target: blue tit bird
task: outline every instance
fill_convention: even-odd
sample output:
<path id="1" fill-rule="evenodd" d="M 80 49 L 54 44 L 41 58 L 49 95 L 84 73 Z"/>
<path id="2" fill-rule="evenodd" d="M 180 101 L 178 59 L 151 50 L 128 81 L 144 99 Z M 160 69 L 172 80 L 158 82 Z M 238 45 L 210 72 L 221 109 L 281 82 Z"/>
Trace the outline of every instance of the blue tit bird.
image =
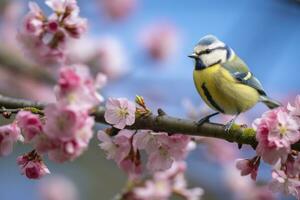
<path id="1" fill-rule="evenodd" d="M 232 49 L 213 35 L 208 35 L 200 39 L 193 52 L 189 57 L 195 59 L 195 67 L 193 73 L 193 77 L 196 88 L 201 97 L 208 106 L 217 112 L 214 113 L 203 118 L 199 121 L 199 126 L 205 122 L 208 122 L 211 117 L 221 113 L 234 116 L 225 126 L 225 130 L 228 132 L 239 114 L 247 111 L 259 102 L 262 102 L 271 109 L 278 107 L 280 103 L 268 97 L 259 81 L 249 70 L 246 64 L 235 53 Z"/>

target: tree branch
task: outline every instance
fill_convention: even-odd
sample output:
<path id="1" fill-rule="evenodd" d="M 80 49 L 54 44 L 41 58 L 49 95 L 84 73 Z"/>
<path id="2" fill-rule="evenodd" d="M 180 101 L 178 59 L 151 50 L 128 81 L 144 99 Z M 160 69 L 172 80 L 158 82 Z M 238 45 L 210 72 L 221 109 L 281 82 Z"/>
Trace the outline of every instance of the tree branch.
<path id="1" fill-rule="evenodd" d="M 4 46 L 0 46 L 0 62 L 1 68 L 20 74 L 26 77 L 29 77 L 35 80 L 51 84 L 55 83 L 56 81 L 55 77 L 50 74 L 50 73 L 38 66 L 36 66 L 31 63 L 30 63 L 23 58 L 19 55 L 17 55 L 10 49 Z"/>
<path id="2" fill-rule="evenodd" d="M 220 124 L 212 123 L 205 123 L 199 127 L 196 121 L 186 119 L 182 119 L 169 116 L 165 114 L 163 115 L 158 115 L 152 114 L 144 117 L 138 117 L 133 125 L 125 128 L 130 129 L 148 129 L 159 132 L 166 132 L 170 134 L 178 133 L 195 136 L 201 136 L 212 137 L 216 138 L 223 139 L 229 142 L 234 142 L 240 144 L 246 144 L 251 145 L 254 149 L 257 144 L 255 137 L 255 131 L 251 128 L 246 128 L 242 126 L 237 125 L 233 125 L 229 133 L 226 132 L 224 125 Z M 40 109 L 44 108 L 46 104 L 26 100 L 18 99 L 2 96 L 0 94 L 0 107 L 3 107 L 7 109 L 28 108 L 29 107 Z M 95 116 L 95 120 L 99 123 L 107 124 L 104 118 L 105 108 L 103 107 L 98 107 L 91 115 Z M 291 147 L 295 150 L 300 150 L 300 143 L 296 143 Z"/>

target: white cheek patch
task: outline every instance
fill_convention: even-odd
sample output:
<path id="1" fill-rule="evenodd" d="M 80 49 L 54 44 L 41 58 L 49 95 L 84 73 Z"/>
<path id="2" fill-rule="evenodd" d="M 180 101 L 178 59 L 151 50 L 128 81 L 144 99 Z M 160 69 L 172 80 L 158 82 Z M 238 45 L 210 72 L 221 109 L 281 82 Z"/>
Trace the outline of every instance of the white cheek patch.
<path id="1" fill-rule="evenodd" d="M 211 66 L 211 65 L 216 63 L 220 61 L 222 62 L 226 62 L 227 58 L 226 60 L 227 53 L 225 49 L 218 49 L 213 51 L 208 54 L 202 54 L 200 57 L 205 66 Z"/>

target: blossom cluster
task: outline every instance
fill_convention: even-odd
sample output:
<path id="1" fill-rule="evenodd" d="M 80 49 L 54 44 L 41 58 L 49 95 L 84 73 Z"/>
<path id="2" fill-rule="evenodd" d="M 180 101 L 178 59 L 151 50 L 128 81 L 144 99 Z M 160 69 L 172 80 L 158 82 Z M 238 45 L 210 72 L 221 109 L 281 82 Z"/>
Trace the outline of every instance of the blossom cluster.
<path id="1" fill-rule="evenodd" d="M 143 150 L 148 156 L 148 160 L 146 165 L 147 169 L 153 172 L 154 171 L 166 170 L 170 168 L 175 161 L 183 160 L 187 155 L 189 148 L 190 137 L 185 135 L 177 134 L 169 135 L 163 132 L 155 132 L 148 130 L 130 130 L 124 129 L 126 125 L 132 125 L 135 121 L 136 110 L 143 113 L 142 108 L 136 109 L 135 104 L 123 98 L 115 99 L 111 98 L 106 102 L 105 120 L 119 130 L 116 135 L 112 136 L 112 129 L 102 130 L 98 132 L 98 139 L 101 141 L 100 146 L 107 154 L 107 158 L 115 161 L 120 168 L 131 175 L 138 175 L 142 173 L 142 165 L 140 155 Z M 140 96 L 136 98 L 140 100 Z"/>
<path id="2" fill-rule="evenodd" d="M 300 161 L 299 152 L 291 150 L 291 146 L 300 140 L 300 94 L 296 98 L 294 106 L 290 104 L 286 107 L 281 107 L 268 111 L 262 115 L 262 117 L 257 119 L 253 122 L 253 126 L 256 131 L 256 138 L 258 142 L 256 149 L 257 156 L 252 159 L 247 159 L 245 160 L 241 159 L 237 161 L 237 168 L 241 170 L 241 175 L 251 175 L 252 179 L 256 179 L 257 174 L 260 162 L 260 159 L 273 166 L 272 175 L 272 180 L 270 184 L 271 191 L 280 191 L 286 194 L 291 194 L 300 199 Z"/>
<path id="3" fill-rule="evenodd" d="M 127 200 L 166 200 L 170 199 L 173 195 L 177 195 L 186 200 L 200 200 L 204 192 L 202 188 L 197 187 L 197 188 L 188 189 L 186 180 L 184 174 L 186 170 L 186 163 L 182 161 L 178 162 L 174 162 L 170 169 L 153 174 L 152 178 L 144 181 L 137 186 L 133 189 L 125 194 L 123 199 Z"/>
<path id="4" fill-rule="evenodd" d="M 56 63 L 57 61 L 62 62 L 65 60 L 65 55 L 66 41 L 70 38 L 80 38 L 87 29 L 87 20 L 79 16 L 79 8 L 76 0 L 46 0 L 45 2 L 47 6 L 51 8 L 53 12 L 51 15 L 47 16 L 38 5 L 36 2 L 29 2 L 29 8 L 30 10 L 24 19 L 22 28 L 18 34 L 18 39 L 24 47 L 31 58 L 34 58 L 40 62 Z"/>
<path id="5" fill-rule="evenodd" d="M 174 161 L 184 160 L 188 150 L 189 137 L 183 135 L 177 134 L 169 136 L 165 133 L 156 133 L 148 130 L 144 130 L 134 131 L 123 129 L 115 136 L 111 137 L 108 133 L 103 131 L 99 131 L 98 138 L 101 142 L 100 146 L 106 153 L 108 159 L 113 159 L 118 165 L 122 169 L 131 175 L 139 175 L 142 171 L 142 165 L 140 155 L 140 151 L 143 150 L 147 153 L 148 157 L 147 165 L 147 169 L 151 171 L 165 170 L 171 167 Z"/>
<path id="6" fill-rule="evenodd" d="M 89 142 L 93 135 L 94 118 L 89 115 L 90 110 L 99 104 L 104 99 L 97 93 L 97 89 L 101 88 L 105 83 L 105 78 L 102 74 L 98 75 L 96 80 L 90 75 L 87 67 L 78 65 L 61 67 L 58 84 L 54 87 L 58 102 L 47 105 L 44 110 L 44 116 L 37 115 L 29 111 L 23 110 L 17 113 L 15 123 L 0 127 L 0 133 L 1 137 L 0 144 L 1 155 L 6 155 L 11 152 L 12 144 L 22 137 L 25 143 L 30 143 L 34 146 L 35 150 L 31 153 L 22 156 L 18 158 L 18 163 L 23 171 L 30 170 L 34 172 L 21 172 L 29 178 L 38 178 L 50 172 L 45 166 L 40 155 L 47 154 L 50 160 L 61 163 L 67 161 L 71 161 L 81 155 L 84 150 L 88 147 Z"/>

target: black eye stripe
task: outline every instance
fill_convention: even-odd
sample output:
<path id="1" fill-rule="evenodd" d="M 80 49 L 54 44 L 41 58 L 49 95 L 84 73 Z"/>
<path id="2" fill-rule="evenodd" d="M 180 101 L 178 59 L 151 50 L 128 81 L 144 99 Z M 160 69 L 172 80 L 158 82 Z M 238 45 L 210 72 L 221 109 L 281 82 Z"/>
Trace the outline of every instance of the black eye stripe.
<path id="1" fill-rule="evenodd" d="M 211 49 L 207 49 L 202 51 L 196 54 L 199 56 L 204 54 L 208 54 L 212 52 L 212 51 L 219 50 L 225 50 L 230 51 L 228 46 L 223 46 L 225 47 L 218 47 Z"/>

